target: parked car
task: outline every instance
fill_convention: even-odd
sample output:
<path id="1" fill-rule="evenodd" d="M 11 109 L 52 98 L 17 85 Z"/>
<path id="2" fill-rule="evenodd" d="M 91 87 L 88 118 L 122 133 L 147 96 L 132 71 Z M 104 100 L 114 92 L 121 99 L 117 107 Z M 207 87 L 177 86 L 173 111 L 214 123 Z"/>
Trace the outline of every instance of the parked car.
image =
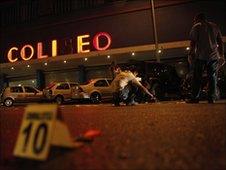
<path id="1" fill-rule="evenodd" d="M 4 105 L 8 107 L 12 106 L 14 103 L 19 102 L 39 102 L 43 100 L 43 95 L 42 91 L 39 90 L 34 87 L 28 86 L 14 86 L 10 87 L 6 87 L 3 91 L 1 95 L 1 103 L 2 101 Z"/>
<path id="2" fill-rule="evenodd" d="M 221 69 L 218 71 L 217 82 L 217 90 L 216 94 L 217 99 L 221 99 L 226 98 L 226 76 L 224 74 L 223 69 Z M 181 89 L 182 95 L 184 99 L 188 99 L 191 98 L 191 89 L 192 77 L 192 73 L 188 73 L 184 79 L 183 80 L 181 85 Z M 208 96 L 208 79 L 206 71 L 205 71 L 202 77 L 201 87 L 200 94 L 200 99 L 203 100 L 207 100 Z"/>
<path id="3" fill-rule="evenodd" d="M 112 99 L 112 89 L 111 85 L 112 79 L 108 78 L 96 78 L 98 79 L 93 79 L 89 81 L 85 85 L 81 85 L 82 90 L 88 93 L 90 97 L 91 102 L 96 103 L 98 103 L 105 99 Z"/>
<path id="4" fill-rule="evenodd" d="M 144 76 L 148 85 L 150 91 L 155 95 L 158 100 L 180 99 L 181 97 L 181 89 L 180 91 L 181 83 L 181 79 L 178 75 L 176 69 L 172 66 L 168 64 L 163 63 L 151 62 L 145 62 L 145 71 Z"/>
<path id="5" fill-rule="evenodd" d="M 145 62 L 145 64 L 143 64 L 142 63 L 143 69 L 145 65 L 144 77 L 148 80 L 149 86 L 149 90 L 155 95 L 158 100 L 179 99 L 186 99 L 191 97 L 191 75 L 187 74 L 188 75 L 184 77 L 180 77 L 177 72 L 175 67 L 165 63 L 149 62 Z M 225 98 L 226 96 L 226 85 L 225 66 L 218 71 L 217 88 L 217 97 L 220 98 Z M 202 80 L 203 79 L 201 87 L 200 96 L 201 100 L 203 99 L 207 99 L 207 89 L 208 91 L 207 74 L 205 73 L 204 72 Z"/>
<path id="6" fill-rule="evenodd" d="M 58 104 L 62 104 L 64 102 L 72 100 L 80 100 L 89 99 L 89 95 L 83 91 L 81 87 L 80 87 L 78 83 L 72 82 L 59 82 L 55 83 L 51 83 L 48 87 L 43 90 L 43 93 L 46 99 L 50 101 L 54 101 Z"/>
<path id="7" fill-rule="evenodd" d="M 178 74 L 175 68 L 175 67 L 165 63 L 160 62 L 162 63 L 151 61 L 131 61 L 133 62 L 121 65 L 119 66 L 124 69 L 132 67 L 135 67 L 138 71 L 139 72 L 138 76 L 142 78 L 141 84 L 142 83 L 152 94 L 154 94 L 157 100 L 164 100 L 181 99 L 181 89 L 180 91 L 181 85 L 181 81 L 182 79 Z M 143 91 L 139 91 L 136 100 L 139 102 L 143 102 L 148 101 L 150 100 L 146 98 L 142 92 Z"/>

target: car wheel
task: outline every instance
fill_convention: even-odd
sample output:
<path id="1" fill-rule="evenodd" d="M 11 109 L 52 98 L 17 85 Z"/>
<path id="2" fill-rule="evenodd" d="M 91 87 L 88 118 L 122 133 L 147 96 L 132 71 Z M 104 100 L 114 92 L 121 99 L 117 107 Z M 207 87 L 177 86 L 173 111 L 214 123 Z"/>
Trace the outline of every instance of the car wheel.
<path id="1" fill-rule="evenodd" d="M 152 94 L 159 100 L 163 100 L 164 98 L 163 92 L 162 92 L 159 84 L 157 83 L 155 83 L 151 88 Z"/>
<path id="2" fill-rule="evenodd" d="M 101 101 L 101 95 L 99 93 L 95 92 L 96 93 L 92 93 L 90 97 L 91 102 L 94 103 L 100 103 Z"/>
<path id="3" fill-rule="evenodd" d="M 56 96 L 55 101 L 57 104 L 61 105 L 62 104 L 64 100 L 62 96 Z"/>
<path id="4" fill-rule="evenodd" d="M 9 98 L 6 98 L 4 101 L 4 105 L 8 107 L 12 106 L 13 104 L 13 99 Z"/>

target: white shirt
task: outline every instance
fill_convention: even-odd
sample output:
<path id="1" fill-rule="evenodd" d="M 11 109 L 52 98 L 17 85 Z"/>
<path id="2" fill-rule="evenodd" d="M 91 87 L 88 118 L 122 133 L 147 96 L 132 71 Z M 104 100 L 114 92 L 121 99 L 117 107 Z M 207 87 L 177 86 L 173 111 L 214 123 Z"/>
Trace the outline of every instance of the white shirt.
<path id="1" fill-rule="evenodd" d="M 140 84 L 140 83 L 137 78 L 136 78 L 132 72 L 128 71 L 124 71 L 120 72 L 120 73 L 116 75 L 115 79 L 113 80 L 111 86 L 112 84 L 112 88 L 114 92 L 117 92 L 125 88 L 125 86 L 127 86 L 130 81 L 131 81 L 136 84 Z"/>

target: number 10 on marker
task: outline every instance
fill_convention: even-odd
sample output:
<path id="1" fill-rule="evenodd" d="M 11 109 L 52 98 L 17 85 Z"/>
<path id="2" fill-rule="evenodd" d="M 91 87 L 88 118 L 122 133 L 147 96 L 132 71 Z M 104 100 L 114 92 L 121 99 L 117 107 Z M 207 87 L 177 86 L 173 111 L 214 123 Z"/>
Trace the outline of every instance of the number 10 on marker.
<path id="1" fill-rule="evenodd" d="M 25 136 L 23 147 L 23 152 L 26 152 L 28 149 L 28 144 L 32 145 L 31 146 L 32 152 L 36 154 L 40 154 L 44 149 L 47 141 L 48 129 L 48 127 L 46 123 L 40 123 L 35 127 L 33 122 L 30 122 L 27 127 L 26 126 L 23 130 L 23 133 Z M 34 136 L 34 138 L 30 137 L 33 136 Z"/>
<path id="2" fill-rule="evenodd" d="M 25 113 L 23 117 L 22 124 L 18 135 L 16 144 L 14 150 L 14 156 L 27 158 L 31 159 L 42 160 L 46 160 L 50 149 L 52 133 L 53 133 L 53 129 L 56 118 L 57 108 L 57 106 L 53 105 L 46 105 L 48 106 L 42 105 L 37 105 L 31 106 L 33 105 L 26 107 Z"/>

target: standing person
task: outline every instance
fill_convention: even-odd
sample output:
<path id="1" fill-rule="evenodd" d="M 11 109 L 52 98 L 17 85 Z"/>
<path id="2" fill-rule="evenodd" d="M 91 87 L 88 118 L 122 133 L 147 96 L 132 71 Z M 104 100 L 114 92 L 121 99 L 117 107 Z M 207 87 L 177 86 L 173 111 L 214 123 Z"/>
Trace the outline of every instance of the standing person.
<path id="1" fill-rule="evenodd" d="M 217 68 L 219 63 L 225 63 L 224 53 L 224 49 L 222 37 L 220 30 L 216 24 L 207 21 L 205 14 L 201 13 L 196 15 L 194 19 L 194 24 L 191 30 L 190 35 L 190 52 L 188 58 L 188 60 L 194 64 L 193 72 L 192 85 L 192 97 L 187 103 L 199 103 L 199 96 L 203 72 L 205 67 L 207 69 L 208 81 L 209 85 L 208 94 L 208 102 L 213 104 L 216 99 L 217 77 Z"/>
<path id="2" fill-rule="evenodd" d="M 112 82 L 113 94 L 113 98 L 115 106 L 119 106 L 121 101 L 123 101 L 127 104 L 125 105 L 135 105 L 136 103 L 134 100 L 138 88 L 140 88 L 150 96 L 153 98 L 153 96 L 139 81 L 136 76 L 137 76 L 137 72 L 134 68 L 134 70 L 128 71 L 123 71 L 119 70 L 119 71 L 115 78 Z"/>

